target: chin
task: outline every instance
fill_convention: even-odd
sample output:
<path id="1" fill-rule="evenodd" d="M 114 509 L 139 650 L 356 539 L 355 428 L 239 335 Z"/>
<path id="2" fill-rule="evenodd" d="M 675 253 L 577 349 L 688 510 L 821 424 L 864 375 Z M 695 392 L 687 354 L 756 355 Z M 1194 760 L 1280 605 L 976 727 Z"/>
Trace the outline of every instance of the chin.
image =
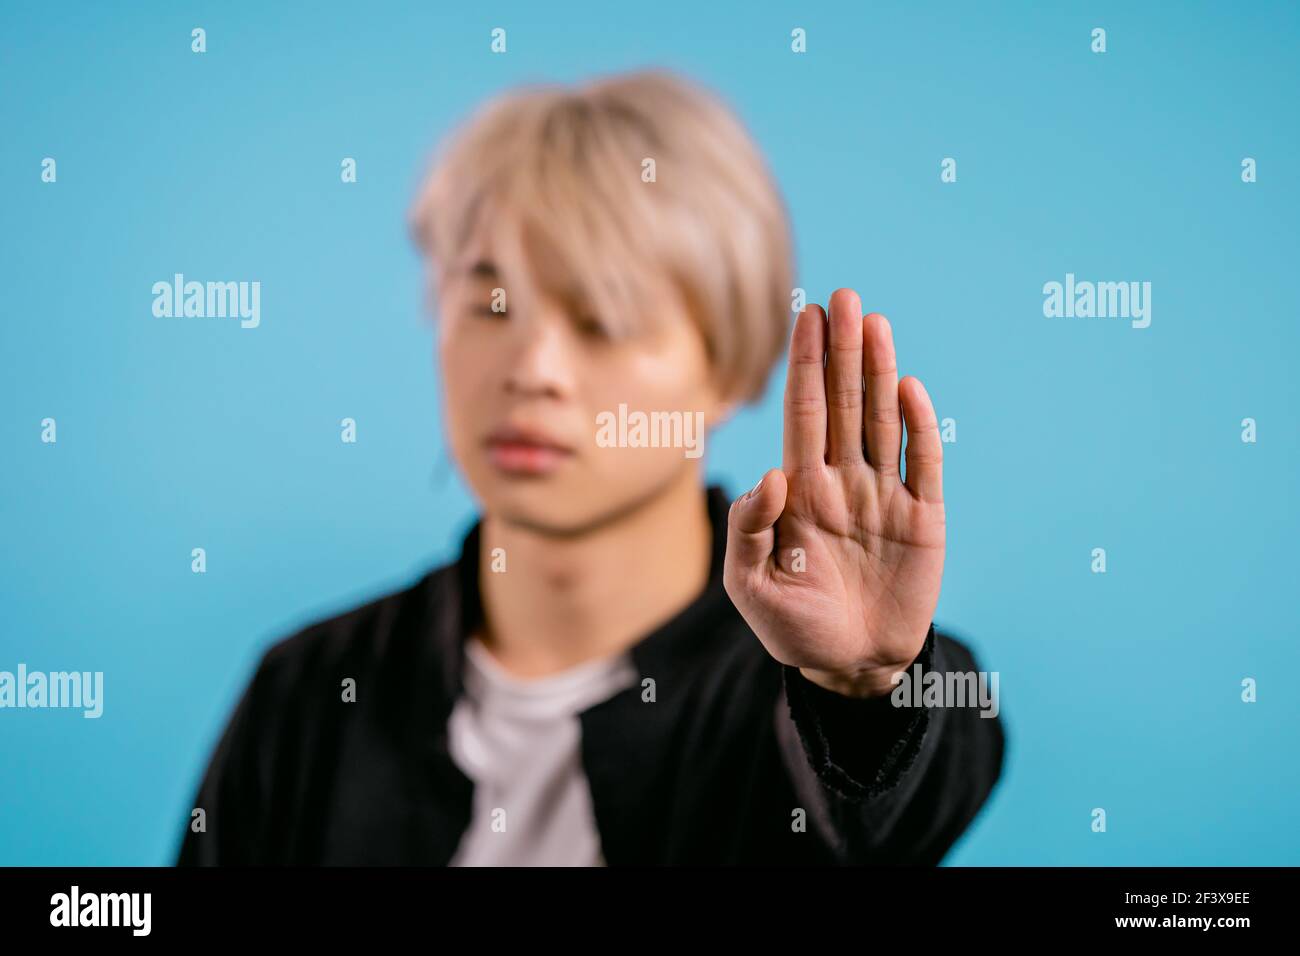
<path id="1" fill-rule="evenodd" d="M 511 525 L 543 535 L 558 538 L 575 538 L 594 531 L 634 511 L 645 499 L 633 493 L 611 498 L 608 487 L 604 489 L 540 482 L 521 484 L 494 488 L 490 494 L 481 498 L 485 514 Z"/>
<path id="2" fill-rule="evenodd" d="M 591 497 L 578 494 L 570 483 L 553 476 L 507 476 L 491 473 L 473 480 L 473 489 L 484 515 L 517 526 L 548 534 L 569 535 L 589 524 L 594 516 Z"/>

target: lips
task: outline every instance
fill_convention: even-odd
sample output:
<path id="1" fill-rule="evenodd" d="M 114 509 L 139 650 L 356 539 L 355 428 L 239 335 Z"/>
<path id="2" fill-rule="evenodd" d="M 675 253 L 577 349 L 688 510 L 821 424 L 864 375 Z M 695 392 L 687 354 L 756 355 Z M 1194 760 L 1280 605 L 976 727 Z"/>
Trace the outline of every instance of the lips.
<path id="1" fill-rule="evenodd" d="M 485 444 L 489 459 L 496 468 L 508 474 L 517 475 L 544 475 L 552 472 L 574 455 L 574 451 L 571 447 L 539 430 L 515 425 L 508 425 L 496 430 L 486 439 Z"/>

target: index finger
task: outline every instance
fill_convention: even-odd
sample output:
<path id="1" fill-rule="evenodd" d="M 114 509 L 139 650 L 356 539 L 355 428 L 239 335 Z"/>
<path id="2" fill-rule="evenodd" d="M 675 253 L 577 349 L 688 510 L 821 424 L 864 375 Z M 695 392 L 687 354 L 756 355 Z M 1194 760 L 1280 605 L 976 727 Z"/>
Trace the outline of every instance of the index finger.
<path id="1" fill-rule="evenodd" d="M 826 332 L 826 316 L 820 305 L 809 304 L 796 320 L 790 347 L 784 402 L 783 468 L 787 471 L 819 467 L 825 464 L 827 419 L 824 364 Z"/>

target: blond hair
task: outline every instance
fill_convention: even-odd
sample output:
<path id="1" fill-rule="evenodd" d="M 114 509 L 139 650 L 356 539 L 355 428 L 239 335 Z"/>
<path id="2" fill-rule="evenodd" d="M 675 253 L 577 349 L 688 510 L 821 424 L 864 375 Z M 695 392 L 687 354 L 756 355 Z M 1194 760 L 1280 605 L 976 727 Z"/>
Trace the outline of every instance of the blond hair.
<path id="1" fill-rule="evenodd" d="M 671 280 L 703 336 L 718 385 L 732 399 L 755 400 L 762 394 L 769 372 L 785 348 L 791 317 L 793 259 L 786 207 L 759 152 L 738 119 L 715 96 L 668 72 L 651 70 L 603 78 L 573 89 L 551 84 L 525 87 L 494 98 L 444 143 L 409 215 L 412 237 L 434 262 L 443 266 L 466 241 L 486 203 L 510 211 L 560 254 L 581 294 L 613 334 L 626 334 L 653 318 L 638 306 L 654 281 Z"/>

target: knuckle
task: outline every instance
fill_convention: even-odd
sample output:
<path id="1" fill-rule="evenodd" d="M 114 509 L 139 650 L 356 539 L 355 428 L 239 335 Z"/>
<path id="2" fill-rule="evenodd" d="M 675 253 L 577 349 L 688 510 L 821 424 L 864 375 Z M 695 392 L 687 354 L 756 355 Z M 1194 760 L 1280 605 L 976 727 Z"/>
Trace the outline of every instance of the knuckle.
<path id="1" fill-rule="evenodd" d="M 823 396 L 797 395 L 787 396 L 786 404 L 790 411 L 797 415 L 820 415 L 825 403 Z"/>
<path id="2" fill-rule="evenodd" d="M 849 409 L 861 407 L 861 388 L 846 387 L 831 388 L 827 394 L 827 404 L 831 407 L 838 409 Z"/>
<path id="3" fill-rule="evenodd" d="M 782 470 L 786 473 L 787 477 L 791 484 L 791 498 L 796 497 L 799 493 L 797 489 L 804 484 L 820 479 L 824 470 L 824 462 L 811 462 L 805 463 L 801 462 L 784 466 Z"/>
<path id="4" fill-rule="evenodd" d="M 943 459 L 942 454 L 934 454 L 922 452 L 913 452 L 908 455 L 908 463 L 919 466 L 928 466 L 941 464 Z"/>
<path id="5" fill-rule="evenodd" d="M 859 466 L 865 464 L 865 459 L 860 448 L 856 449 L 851 447 L 838 448 L 832 453 L 828 455 L 829 464 L 838 468 Z"/>

